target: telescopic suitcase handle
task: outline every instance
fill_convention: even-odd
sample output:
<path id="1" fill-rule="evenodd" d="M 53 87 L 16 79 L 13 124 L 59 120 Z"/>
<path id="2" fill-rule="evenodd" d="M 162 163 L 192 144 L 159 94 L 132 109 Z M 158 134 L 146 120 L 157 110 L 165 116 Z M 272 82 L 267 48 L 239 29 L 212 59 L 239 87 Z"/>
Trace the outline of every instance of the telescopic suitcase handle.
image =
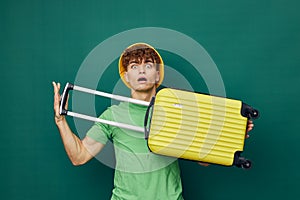
<path id="1" fill-rule="evenodd" d="M 148 125 L 148 123 L 149 122 L 150 122 L 149 124 L 151 124 L 152 111 L 150 114 L 151 107 L 152 108 L 154 106 L 155 96 L 153 96 L 150 102 L 145 115 L 144 121 L 144 125 L 145 139 L 147 140 L 149 136 L 150 129 Z M 150 120 L 149 118 L 150 115 Z"/>
<path id="2" fill-rule="evenodd" d="M 74 85 L 70 83 L 66 83 L 64 90 L 61 96 L 60 109 L 59 111 L 60 115 L 67 115 L 68 111 L 66 108 L 65 108 L 68 97 L 68 94 L 70 90 L 73 90 L 74 86 Z"/>
<path id="3" fill-rule="evenodd" d="M 59 111 L 60 115 L 66 115 L 79 118 L 91 121 L 98 122 L 122 128 L 139 132 L 144 133 L 144 128 L 142 127 L 122 123 L 118 122 L 101 119 L 97 117 L 90 116 L 83 114 L 70 111 L 65 108 L 68 97 L 69 92 L 70 90 L 79 91 L 91 94 L 109 98 L 117 100 L 136 104 L 141 105 L 148 106 L 149 102 L 144 101 L 130 98 L 112 94 L 107 93 L 82 87 L 68 83 L 66 83 L 66 85 L 61 96 L 60 105 L 60 109 Z"/>

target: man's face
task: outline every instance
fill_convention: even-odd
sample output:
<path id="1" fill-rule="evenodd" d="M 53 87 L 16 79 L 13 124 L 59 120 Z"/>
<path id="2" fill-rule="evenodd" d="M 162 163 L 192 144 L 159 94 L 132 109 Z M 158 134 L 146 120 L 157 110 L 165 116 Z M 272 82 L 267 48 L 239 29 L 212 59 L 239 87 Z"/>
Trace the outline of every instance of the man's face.
<path id="1" fill-rule="evenodd" d="M 125 74 L 125 78 L 133 90 L 138 91 L 145 91 L 152 90 L 152 88 L 157 86 L 155 85 L 159 80 L 159 71 L 157 71 L 156 65 L 151 58 L 143 59 L 139 60 L 135 58 L 134 58 L 129 61 L 129 63 L 127 67 L 127 71 Z"/>

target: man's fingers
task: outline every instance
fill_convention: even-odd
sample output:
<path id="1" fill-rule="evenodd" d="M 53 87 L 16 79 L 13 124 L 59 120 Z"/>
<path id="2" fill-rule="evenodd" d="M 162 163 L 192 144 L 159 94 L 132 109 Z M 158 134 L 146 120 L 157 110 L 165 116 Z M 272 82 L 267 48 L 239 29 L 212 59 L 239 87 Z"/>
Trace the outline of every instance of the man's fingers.
<path id="1" fill-rule="evenodd" d="M 54 81 L 52 82 L 54 94 L 58 93 L 57 92 L 57 86 L 55 82 Z"/>
<path id="2" fill-rule="evenodd" d="M 251 131 L 253 129 L 254 125 L 252 121 L 250 120 L 249 119 L 247 126 L 247 132 Z"/>
<path id="3" fill-rule="evenodd" d="M 54 94 L 58 94 L 60 89 L 60 83 L 55 83 L 54 81 L 52 82 L 54 90 Z"/>
<path id="4" fill-rule="evenodd" d="M 57 123 L 65 118 L 63 117 L 65 116 L 60 115 L 59 111 L 60 101 L 60 93 L 59 93 L 61 85 L 59 84 L 61 83 L 57 83 L 53 81 L 52 84 L 53 84 L 54 92 L 54 111 L 55 119 L 56 123 Z"/>
<path id="5" fill-rule="evenodd" d="M 58 116 L 59 116 L 59 111 L 60 95 L 59 93 L 60 85 L 59 83 L 52 82 L 54 90 L 54 107 L 55 115 Z"/>
<path id="6" fill-rule="evenodd" d="M 54 88 L 54 108 L 57 114 L 59 110 L 59 106 L 61 99 L 59 91 L 60 91 L 60 87 L 61 87 L 60 83 L 57 83 L 53 81 L 52 83 Z M 68 108 L 69 98 L 69 94 L 68 94 L 65 106 L 65 108 Z"/>
<path id="7" fill-rule="evenodd" d="M 210 165 L 209 163 L 199 162 L 198 163 L 199 165 L 204 166 L 206 167 Z"/>
<path id="8" fill-rule="evenodd" d="M 53 84 L 54 92 L 54 98 L 55 102 L 53 103 L 57 103 L 57 100 L 60 98 L 59 95 L 60 97 L 59 92 L 59 88 L 58 83 L 57 85 L 54 81 L 52 84 Z"/>
<path id="9" fill-rule="evenodd" d="M 65 110 L 66 109 L 68 108 L 69 98 L 69 94 L 68 94 L 65 106 Z"/>
<path id="10" fill-rule="evenodd" d="M 248 132 L 252 130 L 254 126 L 254 124 L 248 124 L 247 131 Z"/>
<path id="11" fill-rule="evenodd" d="M 247 124 L 247 127 L 246 134 L 245 138 L 249 138 L 250 136 L 248 133 L 252 130 L 254 126 L 253 121 L 249 120 Z"/>

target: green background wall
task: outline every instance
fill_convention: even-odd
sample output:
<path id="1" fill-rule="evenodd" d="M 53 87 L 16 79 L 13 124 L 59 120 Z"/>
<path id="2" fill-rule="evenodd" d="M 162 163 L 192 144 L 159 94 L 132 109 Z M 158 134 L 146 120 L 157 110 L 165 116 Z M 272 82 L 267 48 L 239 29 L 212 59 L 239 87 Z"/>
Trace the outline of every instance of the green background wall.
<path id="1" fill-rule="evenodd" d="M 180 161 L 185 196 L 186 200 L 197 199 L 217 200 L 222 199 L 291 199 L 300 195 L 299 149 L 300 77 L 300 27 L 299 0 L 263 0 L 241 1 L 237 0 L 161 1 L 105 1 L 95 0 L 91 1 L 31 0 L 18 1 L 14 0 L 1 0 L 0 5 L 0 63 L 1 67 L 0 80 L 1 87 L 0 180 L 0 199 L 10 199 L 14 200 L 25 199 L 74 199 L 109 199 L 113 183 L 113 170 L 95 159 L 80 168 L 72 166 L 66 155 L 53 119 L 53 97 L 52 80 L 59 81 L 63 84 L 68 81 L 74 81 L 79 67 L 90 51 L 107 38 L 126 30 L 141 27 L 162 27 L 172 29 L 188 35 L 203 46 L 217 65 L 225 84 L 227 96 L 241 99 L 258 108 L 261 112 L 261 118 L 255 122 L 255 127 L 246 143 L 244 155 L 253 161 L 253 168 L 247 171 L 235 168 L 216 166 L 203 167 L 189 161 Z M 172 66 L 180 65 L 173 56 L 166 53 L 165 60 Z M 111 76 L 117 79 L 117 71 L 111 70 Z M 191 78 L 191 82 L 196 85 L 198 79 Z M 68 118 L 70 125 L 74 127 L 72 118 Z M 107 85 L 104 91 L 111 88 Z"/>

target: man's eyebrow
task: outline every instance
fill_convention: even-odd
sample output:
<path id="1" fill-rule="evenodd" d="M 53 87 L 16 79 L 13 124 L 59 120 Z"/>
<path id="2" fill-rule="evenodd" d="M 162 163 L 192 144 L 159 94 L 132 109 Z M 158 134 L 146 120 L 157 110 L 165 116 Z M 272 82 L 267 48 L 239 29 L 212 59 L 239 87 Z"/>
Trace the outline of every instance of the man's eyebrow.
<path id="1" fill-rule="evenodd" d="M 128 64 L 137 63 L 139 62 L 135 59 L 133 59 L 128 62 L 130 63 Z"/>
<path id="2" fill-rule="evenodd" d="M 144 62 L 152 62 L 153 63 L 154 62 L 152 58 L 148 58 L 144 60 L 146 61 Z"/>

